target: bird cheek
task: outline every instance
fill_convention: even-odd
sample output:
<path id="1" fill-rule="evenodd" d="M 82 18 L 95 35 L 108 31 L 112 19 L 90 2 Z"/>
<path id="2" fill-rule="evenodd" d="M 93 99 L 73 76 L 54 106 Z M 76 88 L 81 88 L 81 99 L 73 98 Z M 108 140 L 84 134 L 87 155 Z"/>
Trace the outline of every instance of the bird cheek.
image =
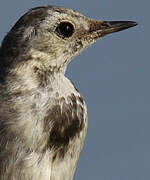
<path id="1" fill-rule="evenodd" d="M 82 41 L 76 41 L 74 47 L 73 45 L 72 51 L 73 53 L 80 52 L 83 47 L 83 45 Z"/>

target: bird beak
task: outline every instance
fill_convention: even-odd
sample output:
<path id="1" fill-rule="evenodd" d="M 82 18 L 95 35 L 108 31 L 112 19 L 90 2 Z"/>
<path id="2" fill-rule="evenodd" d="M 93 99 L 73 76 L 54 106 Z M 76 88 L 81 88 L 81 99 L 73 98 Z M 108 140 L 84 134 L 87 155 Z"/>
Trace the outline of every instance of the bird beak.
<path id="1" fill-rule="evenodd" d="M 121 31 L 127 29 L 131 27 L 133 27 L 137 25 L 137 23 L 132 21 L 103 21 L 102 26 L 102 34 L 105 34 L 103 35 L 109 34 L 115 32 Z"/>
<path id="2" fill-rule="evenodd" d="M 99 37 L 105 36 L 105 35 L 116 32 L 121 31 L 127 29 L 131 27 L 133 27 L 137 25 L 137 23 L 132 21 L 103 21 L 99 22 L 99 28 L 98 30 L 98 26 L 96 31 L 98 32 L 99 31 L 99 35 L 100 35 Z"/>

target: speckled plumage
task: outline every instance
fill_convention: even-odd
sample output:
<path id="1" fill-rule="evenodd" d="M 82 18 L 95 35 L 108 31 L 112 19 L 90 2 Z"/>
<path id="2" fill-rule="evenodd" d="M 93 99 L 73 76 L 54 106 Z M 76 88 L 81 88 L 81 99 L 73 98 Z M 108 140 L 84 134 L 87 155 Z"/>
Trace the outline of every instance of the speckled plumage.
<path id="1" fill-rule="evenodd" d="M 23 16 L 19 20 L 3 40 L 0 50 L 0 130 L 1 134 L 0 139 L 0 180 L 72 180 L 80 153 L 82 149 L 87 129 L 87 109 L 83 99 L 77 90 L 65 76 L 65 71 L 70 60 L 81 52 L 99 38 L 109 33 L 118 31 L 136 25 L 134 22 L 119 22 L 119 25 L 116 23 L 92 20 L 74 11 L 59 7 L 48 6 L 46 7 L 40 7 L 32 9 Z M 71 23 L 74 30 L 73 34 L 69 37 L 62 37 L 56 29 L 60 23 L 65 21 Z"/>

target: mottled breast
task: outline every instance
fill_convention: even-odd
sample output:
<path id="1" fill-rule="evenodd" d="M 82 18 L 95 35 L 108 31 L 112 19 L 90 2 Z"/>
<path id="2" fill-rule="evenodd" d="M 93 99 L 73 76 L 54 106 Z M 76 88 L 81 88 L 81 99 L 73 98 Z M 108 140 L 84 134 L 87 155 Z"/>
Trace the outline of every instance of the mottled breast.
<path id="1" fill-rule="evenodd" d="M 50 109 L 47 116 L 46 115 L 45 121 L 46 127 L 44 127 L 49 129 L 49 125 L 53 127 L 52 128 L 50 132 L 49 141 L 49 143 L 48 143 L 50 147 L 54 147 L 58 149 L 63 147 L 63 150 L 69 143 L 69 141 L 75 137 L 79 136 L 80 132 L 84 129 L 87 117 L 87 112 L 85 103 L 82 97 L 77 93 L 76 94 L 72 93 L 66 97 L 64 97 L 56 98 L 55 101 L 54 105 Z"/>

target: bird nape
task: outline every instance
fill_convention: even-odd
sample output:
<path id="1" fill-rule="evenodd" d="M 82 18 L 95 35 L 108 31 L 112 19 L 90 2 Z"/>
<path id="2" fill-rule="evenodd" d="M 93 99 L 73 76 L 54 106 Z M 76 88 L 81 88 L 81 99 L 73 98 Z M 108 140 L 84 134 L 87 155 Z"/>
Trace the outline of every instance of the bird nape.
<path id="1" fill-rule="evenodd" d="M 1 133 L 0 140 L 0 180 L 7 180 L 13 179 L 18 180 L 72 180 L 73 178 L 79 156 L 83 146 L 87 128 L 87 109 L 83 98 L 71 82 L 65 77 L 65 73 L 68 63 L 77 55 L 97 40 L 105 35 L 132 27 L 138 25 L 134 22 L 130 21 L 106 21 L 90 19 L 72 10 L 61 7 L 49 6 L 44 7 L 39 7 L 32 9 L 22 16 L 6 36 L 3 41 L 0 50 L 0 129 Z"/>

